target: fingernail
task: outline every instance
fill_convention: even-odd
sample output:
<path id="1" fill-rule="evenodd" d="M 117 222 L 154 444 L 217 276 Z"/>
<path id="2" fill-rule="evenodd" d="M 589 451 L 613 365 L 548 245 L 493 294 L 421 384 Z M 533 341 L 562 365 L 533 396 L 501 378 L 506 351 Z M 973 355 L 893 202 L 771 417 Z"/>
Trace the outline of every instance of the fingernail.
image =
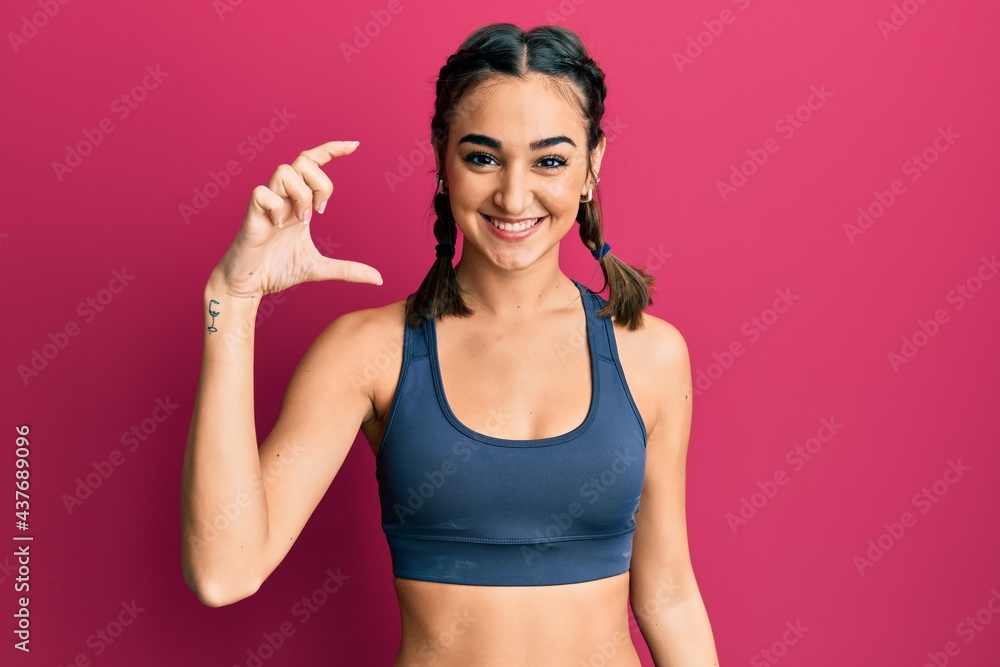
<path id="1" fill-rule="evenodd" d="M 311 208 L 308 208 L 304 210 L 303 215 L 303 223 L 305 224 L 309 224 L 311 217 L 312 212 Z"/>
<path id="2" fill-rule="evenodd" d="M 318 212 L 319 214 L 323 214 L 325 210 L 327 203 L 327 201 L 322 201 L 324 202 L 321 202 L 318 208 Z"/>

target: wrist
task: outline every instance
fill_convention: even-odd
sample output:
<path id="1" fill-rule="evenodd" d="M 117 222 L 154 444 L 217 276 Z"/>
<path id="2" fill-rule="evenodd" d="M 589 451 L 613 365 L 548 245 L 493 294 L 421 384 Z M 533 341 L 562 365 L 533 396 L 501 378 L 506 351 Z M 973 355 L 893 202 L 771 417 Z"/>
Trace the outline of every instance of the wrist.
<path id="1" fill-rule="evenodd" d="M 263 296 L 261 291 L 249 291 L 236 288 L 226 279 L 220 270 L 217 268 L 212 271 L 207 281 L 204 291 L 204 297 L 206 304 L 212 299 L 219 301 L 225 299 L 237 306 L 252 306 L 256 308 Z"/>
<path id="2" fill-rule="evenodd" d="M 230 353 L 241 348 L 243 342 L 248 342 L 252 344 L 258 313 L 259 298 L 255 296 L 241 296 L 233 294 L 226 283 L 213 278 L 208 281 L 205 288 L 203 300 L 204 329 L 207 341 L 224 341 Z M 219 348 L 215 347 L 216 343 L 207 343 L 206 354 L 216 354 Z"/>

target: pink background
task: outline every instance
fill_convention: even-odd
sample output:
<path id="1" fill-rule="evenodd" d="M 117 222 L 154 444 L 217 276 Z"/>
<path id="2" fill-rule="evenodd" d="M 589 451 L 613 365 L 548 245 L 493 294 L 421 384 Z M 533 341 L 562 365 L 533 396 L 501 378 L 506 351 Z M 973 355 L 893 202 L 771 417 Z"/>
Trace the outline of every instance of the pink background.
<path id="1" fill-rule="evenodd" d="M 362 260 L 382 270 L 385 285 L 309 284 L 264 303 L 257 331 L 257 416 L 262 439 L 272 425 L 294 364 L 326 323 L 342 312 L 401 299 L 418 285 L 433 259 L 433 165 L 427 147 L 434 77 L 446 58 L 475 27 L 494 21 L 560 23 L 578 31 L 608 75 L 607 132 L 611 138 L 601 180 L 606 232 L 615 253 L 657 275 L 654 314 L 672 322 L 686 335 L 700 390 L 695 402 L 687 481 L 691 551 L 723 665 L 1000 665 L 998 5 L 992 2 L 790 1 L 650 4 L 600 0 L 504 3 L 505 12 L 443 2 L 61 3 L 17 0 L 3 4 L 3 222 L 0 225 L 6 308 L 0 498 L 0 663 L 33 665 L 252 665 L 266 634 L 295 629 L 261 665 L 388 665 L 400 636 L 387 550 L 379 524 L 372 454 L 361 437 L 292 552 L 253 598 L 219 610 L 200 606 L 180 573 L 179 476 L 200 364 L 203 284 L 240 225 L 251 190 L 301 150 L 332 139 L 361 141 L 356 153 L 326 168 L 338 189 L 313 235 L 329 254 Z M 13 650 L 15 535 L 31 535 L 31 656 Z M 30 425 L 30 530 L 14 528 L 15 425 Z M 602 285 L 595 264 L 575 236 L 566 237 L 564 267 L 583 283 Z M 239 171 L 188 221 L 181 212 L 230 161 Z M 307 618 L 296 604 L 321 588 L 329 570 L 350 578 Z M 349 60 L 340 46 L 363 32 L 375 13 L 391 19 Z M 271 123 L 275 108 L 293 117 L 252 154 L 244 143 Z M 75 168 L 56 174 L 69 146 L 100 140 Z M 88 498 L 66 507 L 80 480 L 111 466 Z M 48 350 L 47 366 L 24 380 L 18 368 Z M 880 214 L 851 233 L 860 206 Z M 133 109 L 119 99 L 139 85 Z"/>

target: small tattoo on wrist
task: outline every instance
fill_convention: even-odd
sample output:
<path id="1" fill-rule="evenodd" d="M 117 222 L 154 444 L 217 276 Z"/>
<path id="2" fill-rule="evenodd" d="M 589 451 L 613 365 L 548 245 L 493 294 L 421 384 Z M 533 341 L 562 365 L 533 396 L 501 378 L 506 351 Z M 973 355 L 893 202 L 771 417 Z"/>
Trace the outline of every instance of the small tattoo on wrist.
<path id="1" fill-rule="evenodd" d="M 212 304 L 217 304 L 221 303 L 214 299 L 210 301 L 208 313 L 212 316 L 212 321 L 210 325 L 207 329 L 208 332 L 213 333 L 218 331 L 215 325 L 215 319 L 221 312 L 212 310 Z"/>

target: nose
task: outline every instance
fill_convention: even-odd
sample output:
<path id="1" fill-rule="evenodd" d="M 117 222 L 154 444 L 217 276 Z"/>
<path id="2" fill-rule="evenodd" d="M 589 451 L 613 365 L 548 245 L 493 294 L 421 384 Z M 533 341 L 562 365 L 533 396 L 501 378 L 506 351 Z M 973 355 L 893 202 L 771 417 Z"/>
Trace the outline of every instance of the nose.
<path id="1" fill-rule="evenodd" d="M 509 216 L 514 217 L 531 207 L 534 197 L 531 175 L 523 169 L 515 167 L 503 170 L 494 197 L 494 203 Z"/>

